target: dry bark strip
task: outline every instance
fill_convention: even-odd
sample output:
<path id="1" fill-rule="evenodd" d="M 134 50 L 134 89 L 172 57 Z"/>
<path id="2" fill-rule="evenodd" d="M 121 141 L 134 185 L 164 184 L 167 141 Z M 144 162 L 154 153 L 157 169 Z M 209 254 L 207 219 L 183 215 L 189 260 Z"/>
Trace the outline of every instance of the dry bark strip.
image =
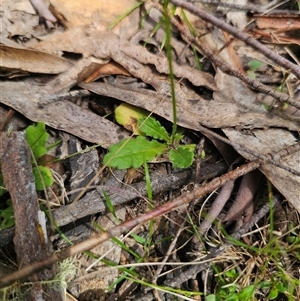
<path id="1" fill-rule="evenodd" d="M 259 186 L 261 175 L 258 171 L 252 171 L 243 177 L 241 184 L 236 197 L 232 205 L 226 215 L 223 219 L 223 222 L 229 223 L 237 219 L 239 219 L 252 203 L 256 192 Z M 246 219 L 249 220 L 249 217 L 245 216 Z"/>
<path id="2" fill-rule="evenodd" d="M 18 132 L 13 132 L 10 137 L 5 133 L 1 133 L 0 157 L 4 183 L 10 194 L 13 205 L 15 221 L 15 229 L 14 242 L 15 250 L 19 267 L 31 265 L 35 262 L 44 260 L 53 254 L 52 245 L 48 239 L 45 224 L 43 228 L 41 216 L 45 214 L 39 210 L 38 199 L 36 192 L 35 183 L 32 170 L 30 150 L 25 140 L 24 133 Z M 57 272 L 57 266 L 54 262 L 52 267 L 39 272 L 30 276 L 27 280 L 32 283 L 28 292 L 26 293 L 28 300 L 63 300 L 62 292 L 49 286 L 42 286 L 39 281 L 53 279 Z"/>

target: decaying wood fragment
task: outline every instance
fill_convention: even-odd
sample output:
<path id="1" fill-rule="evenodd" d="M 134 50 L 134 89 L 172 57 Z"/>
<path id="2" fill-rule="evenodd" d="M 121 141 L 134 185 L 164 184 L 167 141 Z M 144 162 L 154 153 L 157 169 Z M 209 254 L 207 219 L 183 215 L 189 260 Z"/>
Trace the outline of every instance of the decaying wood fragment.
<path id="1" fill-rule="evenodd" d="M 39 208 L 34 179 L 32 170 L 30 150 L 26 142 L 24 133 L 18 132 L 14 132 L 9 136 L 3 132 L 0 138 L 0 156 L 2 172 L 5 186 L 8 190 L 12 200 L 14 212 L 15 224 L 14 246 L 19 266 L 27 266 L 37 261 L 41 261 L 52 255 L 52 246 L 48 238 L 46 230 L 46 223 L 44 214 Z M 32 283 L 29 289 L 26 293 L 28 300 L 63 300 L 62 292 L 50 286 L 43 286 L 38 282 L 44 280 L 50 280 L 54 278 L 58 270 L 56 264 L 53 264 L 51 268 L 46 269 L 30 276 L 27 280 Z"/>

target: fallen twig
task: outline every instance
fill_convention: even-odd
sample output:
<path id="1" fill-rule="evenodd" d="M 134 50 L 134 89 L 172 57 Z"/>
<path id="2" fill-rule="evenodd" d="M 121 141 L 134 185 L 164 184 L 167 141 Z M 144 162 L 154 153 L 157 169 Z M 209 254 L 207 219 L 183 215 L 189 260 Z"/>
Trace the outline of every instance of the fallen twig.
<path id="1" fill-rule="evenodd" d="M 290 69 L 292 73 L 294 73 L 300 80 L 300 67 L 294 64 L 289 61 L 268 48 L 259 42 L 247 33 L 240 31 L 235 28 L 222 20 L 217 18 L 212 15 L 207 13 L 194 5 L 182 0 L 170 0 L 173 4 L 184 8 L 197 15 L 202 19 L 231 34 L 231 35 L 248 44 L 259 51 L 267 57 L 282 67 L 286 69 Z"/>
<path id="2" fill-rule="evenodd" d="M 272 104 L 273 108 L 278 108 L 279 110 L 283 108 L 285 103 L 287 103 L 297 109 L 300 109 L 300 104 L 298 100 L 291 98 L 288 94 L 279 92 L 272 88 L 263 84 L 258 81 L 251 78 L 234 69 L 230 65 L 223 61 L 219 59 L 203 45 L 194 37 L 173 17 L 170 14 L 169 16 L 174 26 L 176 26 L 181 33 L 188 41 L 192 43 L 199 48 L 201 53 L 207 57 L 213 64 L 225 73 L 238 78 L 250 86 L 254 89 L 264 94 L 269 95 L 273 97 L 280 102 L 280 105 Z M 288 108 L 286 112 L 290 117 L 297 116 L 294 111 Z M 275 113 L 281 113 L 281 112 L 276 112 L 276 109 Z M 284 110 L 282 113 L 286 113 Z"/>

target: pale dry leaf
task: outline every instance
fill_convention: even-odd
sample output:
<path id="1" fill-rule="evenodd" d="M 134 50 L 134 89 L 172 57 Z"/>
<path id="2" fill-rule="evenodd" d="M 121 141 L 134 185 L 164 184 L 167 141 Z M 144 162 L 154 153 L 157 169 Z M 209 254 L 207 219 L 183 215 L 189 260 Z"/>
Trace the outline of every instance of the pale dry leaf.
<path id="1" fill-rule="evenodd" d="M 0 13 L 1 31 L 1 36 L 6 37 L 20 36 L 24 35 L 28 35 L 32 33 L 35 26 L 39 25 L 39 18 L 35 14 L 35 12 L 29 0 L 12 1 L 8 0 L 2 0 L 0 4 L 0 8 L 1 14 Z"/>
<path id="2" fill-rule="evenodd" d="M 19 11 L 30 14 L 34 15 L 35 13 L 35 11 L 32 5 L 31 4 L 30 0 L 20 0 L 16 1 L 5 0 L 1 1 L 3 6 L 5 2 L 9 4 L 11 12 L 12 11 Z"/>
<path id="3" fill-rule="evenodd" d="M 37 122 L 42 120 L 46 124 L 53 128 L 61 130 L 71 134 L 91 143 L 99 144 L 106 149 L 112 144 L 116 143 L 124 138 L 129 136 L 128 132 L 119 126 L 112 122 L 76 105 L 69 101 L 59 101 L 50 103 L 43 108 L 39 105 L 52 96 L 41 86 L 35 86 L 28 83 L 20 82 L 0 81 L 1 98 L 0 102 L 14 109 L 33 121 Z"/>
<path id="4" fill-rule="evenodd" d="M 200 97 L 190 99 L 181 89 L 179 85 L 175 85 L 175 90 L 177 101 L 177 124 L 183 127 L 196 130 L 202 130 L 199 126 L 201 124 L 211 128 L 230 127 L 238 126 L 242 128 L 249 128 L 277 126 L 287 126 L 295 130 L 299 129 L 299 122 L 287 120 L 278 116 L 274 116 L 270 118 L 266 117 L 268 113 L 250 112 L 241 108 L 241 107 L 234 103 L 210 100 L 205 100 Z M 158 115 L 172 122 L 172 108 L 170 105 L 171 101 L 169 93 L 162 93 L 149 90 L 129 88 L 125 86 L 115 86 L 99 82 L 87 84 L 80 83 L 79 86 L 100 95 L 103 95 L 115 98 L 145 109 Z M 169 81 L 160 79 L 161 90 L 165 90 L 169 88 Z"/>

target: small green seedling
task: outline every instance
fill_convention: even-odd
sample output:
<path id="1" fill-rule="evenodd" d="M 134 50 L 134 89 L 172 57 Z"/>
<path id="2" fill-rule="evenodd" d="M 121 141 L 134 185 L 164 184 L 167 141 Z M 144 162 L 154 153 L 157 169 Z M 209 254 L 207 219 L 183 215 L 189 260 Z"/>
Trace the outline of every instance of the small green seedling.
<path id="1" fill-rule="evenodd" d="M 45 123 L 39 122 L 35 125 L 29 126 L 26 130 L 25 134 L 27 142 L 31 149 L 34 157 L 35 161 L 38 162 L 40 158 L 46 154 L 51 149 L 56 146 L 60 142 L 58 142 L 46 147 L 49 136 L 47 132 L 45 127 Z M 44 184 L 45 188 L 50 187 L 53 183 L 53 179 L 51 171 L 47 166 L 37 165 L 39 166 L 35 166 L 33 161 L 33 174 L 35 178 L 36 188 L 37 191 L 41 191 L 44 190 Z"/>
<path id="2" fill-rule="evenodd" d="M 157 156 L 167 153 L 168 156 L 174 167 L 179 168 L 185 168 L 190 166 L 193 163 L 195 144 L 183 145 L 179 145 L 179 142 L 183 134 L 177 133 L 175 137 L 174 143 L 172 146 L 172 140 L 166 129 L 155 119 L 151 117 L 143 117 L 138 120 L 139 131 L 145 136 L 139 136 L 136 138 L 127 138 L 116 144 L 111 145 L 108 152 L 104 158 L 104 163 L 111 167 L 122 169 L 126 169 L 132 167 L 137 168 L 141 166 L 146 162 L 152 161 Z M 153 138 L 151 141 L 145 137 L 146 136 Z"/>
<path id="3" fill-rule="evenodd" d="M 15 223 L 14 218 L 12 202 L 11 198 L 6 201 L 6 208 L 0 211 L 1 223 L 0 228 L 1 230 L 4 229 L 12 227 L 14 224 Z"/>
<path id="4" fill-rule="evenodd" d="M 239 289 L 238 285 L 234 283 L 237 278 L 238 278 L 239 274 L 236 270 L 237 269 L 232 268 L 234 269 L 229 270 L 224 273 L 224 277 L 219 275 L 219 285 L 218 283 L 216 294 L 211 294 L 207 296 L 206 296 L 205 300 L 208 301 L 244 301 L 249 301 L 253 299 L 253 297 L 255 290 L 255 285 L 251 285 L 247 286 L 240 290 Z"/>
<path id="5" fill-rule="evenodd" d="M 248 64 L 248 68 L 249 68 L 247 72 L 247 76 L 253 79 L 257 78 L 256 77 L 256 75 L 255 71 L 260 68 L 263 64 L 261 61 L 257 60 L 251 60 Z"/>

